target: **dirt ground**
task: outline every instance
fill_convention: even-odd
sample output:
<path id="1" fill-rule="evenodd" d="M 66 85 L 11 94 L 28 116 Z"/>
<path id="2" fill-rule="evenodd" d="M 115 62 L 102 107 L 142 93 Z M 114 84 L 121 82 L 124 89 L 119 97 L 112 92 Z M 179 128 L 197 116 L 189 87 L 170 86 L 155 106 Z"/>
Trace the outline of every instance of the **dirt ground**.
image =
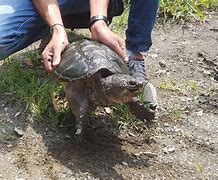
<path id="1" fill-rule="evenodd" d="M 89 135 L 83 143 L 74 142 L 70 128 L 59 128 L 46 121 L 41 123 L 31 122 L 27 113 L 19 102 L 10 103 L 10 95 L 6 91 L 0 98 L 0 179 L 11 180 L 31 179 L 35 180 L 42 179 L 67 179 L 143 179 L 150 180 L 167 179 L 177 180 L 192 179 L 203 179 L 214 180 L 218 179 L 218 14 L 211 14 L 205 23 L 201 24 L 167 25 L 163 28 L 158 26 L 153 33 L 153 46 L 147 57 L 146 63 L 151 81 L 156 85 L 158 93 L 159 108 L 159 115 L 158 122 L 147 124 L 143 132 L 139 132 L 126 128 L 119 129 L 118 126 L 103 116 L 91 121 L 91 127 L 87 130 Z"/>

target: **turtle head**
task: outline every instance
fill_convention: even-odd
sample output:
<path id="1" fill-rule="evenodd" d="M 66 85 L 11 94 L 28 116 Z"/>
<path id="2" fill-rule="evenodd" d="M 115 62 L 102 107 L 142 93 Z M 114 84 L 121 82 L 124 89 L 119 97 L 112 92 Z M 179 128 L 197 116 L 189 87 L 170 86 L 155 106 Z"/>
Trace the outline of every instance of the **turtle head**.
<path id="1" fill-rule="evenodd" d="M 130 101 L 132 98 L 138 96 L 142 91 L 143 87 L 143 83 L 139 81 L 127 74 L 114 74 L 101 79 L 101 83 L 103 91 L 104 92 L 106 97 L 110 102 L 115 103 L 122 103 Z"/>

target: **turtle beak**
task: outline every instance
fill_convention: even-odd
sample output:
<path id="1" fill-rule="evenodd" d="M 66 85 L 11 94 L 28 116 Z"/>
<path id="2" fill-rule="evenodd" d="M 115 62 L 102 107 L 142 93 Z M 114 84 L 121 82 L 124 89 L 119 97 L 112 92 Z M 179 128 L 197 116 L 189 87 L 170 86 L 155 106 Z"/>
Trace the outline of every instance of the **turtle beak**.
<path id="1" fill-rule="evenodd" d="M 130 91 L 137 91 L 143 88 L 143 83 L 141 82 L 139 82 L 131 80 L 129 81 L 127 81 L 127 89 Z"/>

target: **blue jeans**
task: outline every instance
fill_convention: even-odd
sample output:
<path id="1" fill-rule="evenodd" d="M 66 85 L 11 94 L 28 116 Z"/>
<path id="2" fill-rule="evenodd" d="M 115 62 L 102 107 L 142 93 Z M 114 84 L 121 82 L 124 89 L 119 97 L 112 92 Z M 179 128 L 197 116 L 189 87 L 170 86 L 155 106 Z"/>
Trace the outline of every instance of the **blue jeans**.
<path id="1" fill-rule="evenodd" d="M 17 1 L 11 0 L 0 1 L 0 59 L 4 59 L 11 54 L 20 50 L 26 47 L 32 43 L 48 35 L 49 33 L 49 28 L 37 12 L 32 3 L 32 0 L 21 0 Z M 126 40 L 128 50 L 144 52 L 148 50 L 151 45 L 151 32 L 155 21 L 156 13 L 158 5 L 158 0 L 131 0 L 131 6 L 129 18 L 128 23 L 128 28 L 126 32 L 127 39 Z M 89 11 L 89 0 L 58 0 L 62 15 L 66 15 L 74 13 L 81 13 Z"/>
<path id="2" fill-rule="evenodd" d="M 155 22 L 157 10 L 158 8 L 159 0 L 131 0 L 130 13 L 129 12 L 128 24 L 128 28 L 126 31 L 126 46 L 128 50 L 135 52 L 146 52 L 150 48 L 152 44 L 151 37 L 151 33 Z"/>

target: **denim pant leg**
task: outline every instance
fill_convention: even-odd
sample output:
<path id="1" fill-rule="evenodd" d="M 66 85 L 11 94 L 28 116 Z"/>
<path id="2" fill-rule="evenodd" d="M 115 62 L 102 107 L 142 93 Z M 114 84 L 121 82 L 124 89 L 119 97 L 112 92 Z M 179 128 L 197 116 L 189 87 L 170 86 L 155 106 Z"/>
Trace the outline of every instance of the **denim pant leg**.
<path id="1" fill-rule="evenodd" d="M 158 9 L 159 0 L 131 0 L 131 4 L 129 16 L 128 21 L 128 28 L 126 31 L 126 45 L 127 49 L 132 51 L 135 52 L 145 52 L 149 49 L 152 44 L 151 39 L 151 32 L 153 28 L 155 22 L 157 9 Z"/>
<path id="2" fill-rule="evenodd" d="M 48 35 L 49 33 L 49 28 L 37 12 L 32 3 L 32 0 L 21 0 L 17 1 L 13 0 L 5 0 L 0 2 L 0 60 L 5 58 L 11 54 L 24 48 L 34 42 Z M 89 9 L 89 0 L 58 0 L 62 15 L 66 15 L 72 13 L 78 13 L 87 12 Z"/>

